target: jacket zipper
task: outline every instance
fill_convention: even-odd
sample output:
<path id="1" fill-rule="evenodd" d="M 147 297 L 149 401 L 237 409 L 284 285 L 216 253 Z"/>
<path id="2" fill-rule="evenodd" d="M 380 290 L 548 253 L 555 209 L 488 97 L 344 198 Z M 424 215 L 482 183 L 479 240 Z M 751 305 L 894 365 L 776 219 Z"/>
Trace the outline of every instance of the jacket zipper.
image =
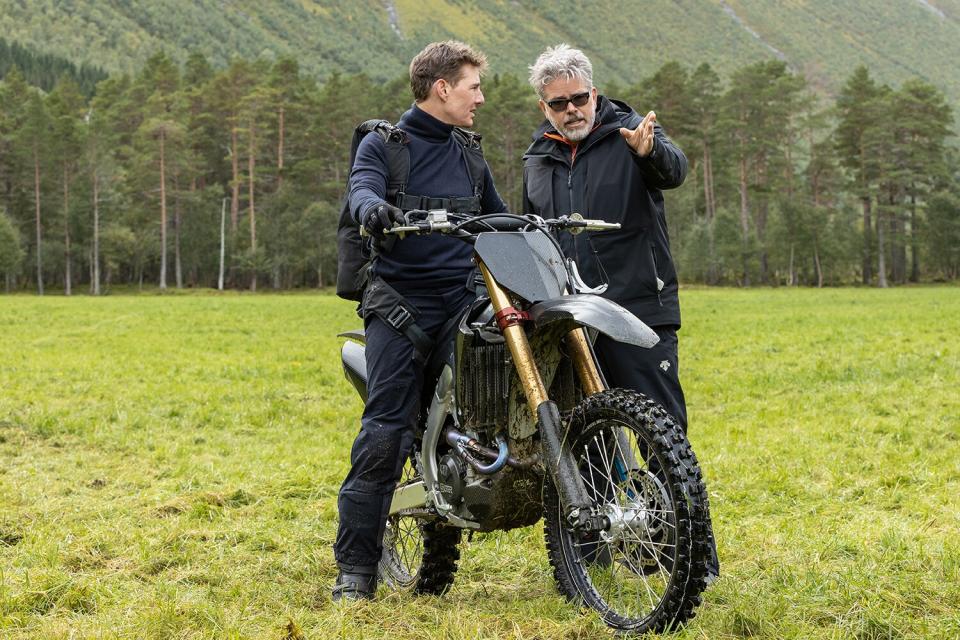
<path id="1" fill-rule="evenodd" d="M 568 166 L 567 186 L 568 190 L 568 211 L 573 214 L 573 205 L 572 178 L 573 164 L 571 158 L 571 162 Z M 578 236 L 581 234 L 574 234 L 572 237 L 574 248 L 574 253 L 573 257 L 574 263 L 579 266 L 579 241 Z"/>
<path id="2" fill-rule="evenodd" d="M 659 276 L 659 270 L 656 255 L 656 247 L 654 243 L 650 243 L 651 256 L 652 258 L 654 269 L 655 285 L 658 301 L 658 302 L 662 308 L 663 305 L 661 297 L 661 292 L 664 285 L 663 281 Z"/>
<path id="3" fill-rule="evenodd" d="M 571 163 L 568 167 L 567 185 L 568 191 L 568 208 L 569 212 L 573 212 L 572 178 L 572 172 L 573 168 Z M 577 254 L 578 253 L 577 238 L 577 234 L 572 236 L 574 243 L 574 262 L 579 262 Z"/>

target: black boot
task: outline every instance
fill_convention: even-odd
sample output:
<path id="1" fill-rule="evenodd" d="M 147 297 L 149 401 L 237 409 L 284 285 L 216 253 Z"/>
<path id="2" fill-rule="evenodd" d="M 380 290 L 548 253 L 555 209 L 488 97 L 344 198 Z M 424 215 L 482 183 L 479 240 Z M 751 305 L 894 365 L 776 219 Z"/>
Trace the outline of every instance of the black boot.
<path id="1" fill-rule="evenodd" d="M 348 573 L 340 571 L 332 590 L 332 599 L 334 603 L 343 600 L 354 601 L 364 599 L 370 600 L 374 599 L 377 586 L 377 575 L 373 575 L 354 573 Z"/>

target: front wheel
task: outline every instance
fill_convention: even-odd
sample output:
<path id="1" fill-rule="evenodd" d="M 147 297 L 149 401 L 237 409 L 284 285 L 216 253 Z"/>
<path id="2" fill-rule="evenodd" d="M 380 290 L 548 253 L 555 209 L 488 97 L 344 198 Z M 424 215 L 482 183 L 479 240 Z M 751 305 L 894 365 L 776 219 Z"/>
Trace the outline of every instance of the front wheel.
<path id="1" fill-rule="evenodd" d="M 548 479 L 545 488 L 545 535 L 548 554 L 559 590 L 569 599 L 583 603 L 597 611 L 608 626 L 626 632 L 666 631 L 689 620 L 706 584 L 706 555 L 703 551 L 708 532 L 706 491 L 696 459 L 681 429 L 661 407 L 641 394 L 616 388 L 588 397 L 573 411 L 566 436 L 597 515 L 604 515 L 609 526 L 601 531 L 584 534 L 569 527 L 556 489 Z"/>

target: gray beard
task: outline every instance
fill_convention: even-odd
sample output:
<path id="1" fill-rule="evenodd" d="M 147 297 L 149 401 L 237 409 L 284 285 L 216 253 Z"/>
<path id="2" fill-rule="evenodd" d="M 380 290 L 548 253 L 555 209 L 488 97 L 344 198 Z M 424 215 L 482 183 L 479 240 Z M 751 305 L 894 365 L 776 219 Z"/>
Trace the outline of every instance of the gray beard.
<path id="1" fill-rule="evenodd" d="M 587 122 L 587 126 L 578 129 L 572 130 L 565 127 L 562 121 L 558 121 L 548 115 L 548 119 L 558 132 L 571 142 L 579 142 L 586 138 L 592 130 L 595 118 L 595 113 L 593 118 Z"/>

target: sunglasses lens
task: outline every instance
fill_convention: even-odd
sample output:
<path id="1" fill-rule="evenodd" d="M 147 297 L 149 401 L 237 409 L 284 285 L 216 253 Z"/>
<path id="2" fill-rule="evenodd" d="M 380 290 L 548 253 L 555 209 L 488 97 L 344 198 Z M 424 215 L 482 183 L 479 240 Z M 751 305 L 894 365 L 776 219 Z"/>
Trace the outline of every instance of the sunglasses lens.
<path id="1" fill-rule="evenodd" d="M 590 96 L 590 92 L 585 92 L 576 94 L 570 98 L 559 98 L 551 100 L 546 103 L 553 111 L 560 112 L 565 110 L 568 103 L 572 103 L 575 107 L 583 107 L 589 100 Z"/>

